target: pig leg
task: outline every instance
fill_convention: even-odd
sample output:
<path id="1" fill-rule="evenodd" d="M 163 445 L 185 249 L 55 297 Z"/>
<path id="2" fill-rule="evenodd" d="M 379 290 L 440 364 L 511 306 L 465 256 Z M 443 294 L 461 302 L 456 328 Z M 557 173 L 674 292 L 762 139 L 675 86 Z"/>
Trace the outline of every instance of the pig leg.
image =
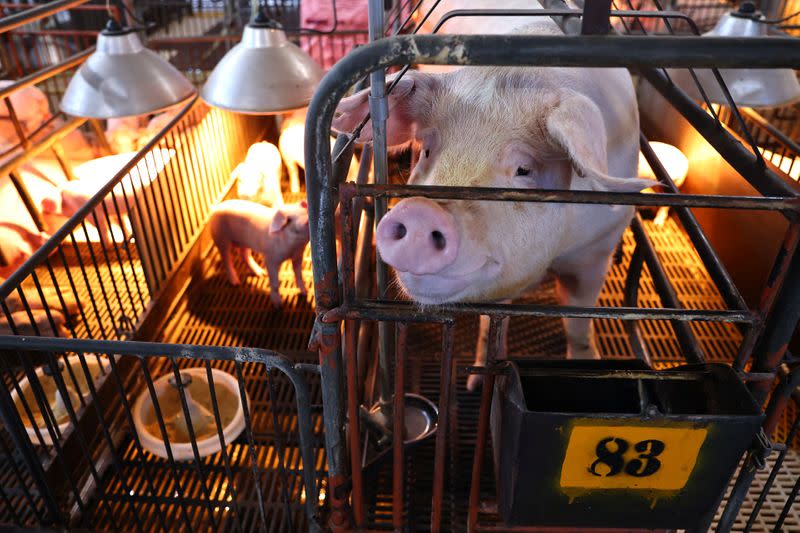
<path id="1" fill-rule="evenodd" d="M 584 264 L 581 268 L 566 272 L 558 272 L 556 292 L 560 304 L 572 306 L 593 306 L 596 302 L 605 279 L 608 261 L 599 260 L 596 264 Z M 595 343 L 592 320 L 587 318 L 564 318 L 567 346 L 566 359 L 600 359 Z"/>
<path id="2" fill-rule="evenodd" d="M 288 176 L 289 174 L 290 189 L 291 193 L 299 193 L 300 189 L 299 178 L 299 165 L 294 161 L 288 161 L 286 167 L 287 165 Z"/>
<path id="3" fill-rule="evenodd" d="M 302 268 L 303 262 L 304 250 L 292 257 L 292 261 L 296 285 L 300 291 L 300 294 L 304 296 L 307 295 L 307 290 L 303 278 Z"/>
<path id="4" fill-rule="evenodd" d="M 247 265 L 250 269 L 257 277 L 262 277 L 268 274 L 255 260 L 252 254 L 251 249 L 247 248 L 243 248 L 243 255 Z"/>
<path id="5" fill-rule="evenodd" d="M 480 316 L 479 332 L 476 350 L 476 358 L 473 366 L 486 366 L 488 357 L 490 317 L 485 315 Z M 507 359 L 507 341 L 510 318 L 507 317 L 502 319 L 500 324 L 501 332 L 501 338 L 500 351 L 497 355 L 497 359 L 502 360 Z M 470 374 L 467 380 L 467 390 L 475 392 L 483 382 L 483 376 L 478 374 Z M 510 303 L 510 300 L 505 300 L 501 303 Z"/>
<path id="6" fill-rule="evenodd" d="M 232 252 L 232 243 L 225 241 L 217 244 L 219 248 L 221 257 L 222 263 L 226 271 L 228 280 L 231 285 L 237 286 L 241 283 L 233 263 Z"/>
<path id="7" fill-rule="evenodd" d="M 34 309 L 30 312 L 33 318 L 33 324 L 31 321 L 27 311 L 17 311 L 10 314 L 11 323 L 5 315 L 0 315 L 0 334 L 4 335 L 43 336 L 68 336 L 64 326 L 67 320 L 60 312 L 53 310 L 49 313 L 52 320 L 52 325 L 45 310 L 38 309 Z"/>
<path id="8" fill-rule="evenodd" d="M 100 241 L 106 249 L 114 242 L 108 218 L 105 215 L 102 205 L 94 210 L 94 215 L 90 219 L 91 222 L 95 224 Z"/>
<path id="9" fill-rule="evenodd" d="M 281 297 L 279 289 L 279 277 L 280 263 L 267 259 L 267 270 L 269 278 L 270 292 L 270 300 L 273 307 L 277 309 L 281 307 Z"/>

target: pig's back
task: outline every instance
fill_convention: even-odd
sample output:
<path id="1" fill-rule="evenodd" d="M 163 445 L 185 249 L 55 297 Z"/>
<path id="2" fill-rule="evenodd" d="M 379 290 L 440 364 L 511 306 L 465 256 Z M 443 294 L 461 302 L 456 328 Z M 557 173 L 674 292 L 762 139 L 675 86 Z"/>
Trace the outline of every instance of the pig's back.
<path id="1" fill-rule="evenodd" d="M 274 216 L 275 210 L 258 203 L 245 200 L 227 200 L 214 208 L 209 224 L 212 237 L 215 242 L 229 241 L 239 246 L 250 248 L 259 248 L 259 241 L 268 230 L 271 221 Z"/>

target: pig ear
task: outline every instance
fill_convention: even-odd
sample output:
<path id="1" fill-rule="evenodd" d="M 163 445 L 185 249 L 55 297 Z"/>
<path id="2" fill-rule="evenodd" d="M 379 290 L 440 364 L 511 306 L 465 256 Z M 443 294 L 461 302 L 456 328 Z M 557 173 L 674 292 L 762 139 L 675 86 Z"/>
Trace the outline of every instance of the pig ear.
<path id="1" fill-rule="evenodd" d="M 273 218 L 269 229 L 269 233 L 273 234 L 280 231 L 288 224 L 289 220 L 286 214 L 281 210 L 277 210 Z"/>
<path id="2" fill-rule="evenodd" d="M 607 154 L 607 134 L 601 112 L 595 104 L 585 96 L 569 91 L 549 114 L 546 120 L 547 131 L 553 139 L 565 152 L 577 174 L 589 180 L 587 184 L 590 189 L 620 192 L 637 192 L 652 186 L 653 180 L 630 177 L 619 178 L 608 175 Z"/>
<path id="3" fill-rule="evenodd" d="M 414 138 L 415 124 L 418 119 L 420 105 L 438 83 L 438 79 L 435 75 L 409 71 L 401 78 L 388 97 L 389 115 L 387 121 L 387 143 L 390 147 L 403 144 Z M 369 111 L 369 97 L 370 89 L 365 89 L 340 101 L 331 128 L 338 133 L 350 133 L 357 127 L 366 116 Z M 372 141 L 372 122 L 368 121 L 356 141 L 360 143 L 367 143 Z M 387 89 L 398 75 L 387 77 Z"/>

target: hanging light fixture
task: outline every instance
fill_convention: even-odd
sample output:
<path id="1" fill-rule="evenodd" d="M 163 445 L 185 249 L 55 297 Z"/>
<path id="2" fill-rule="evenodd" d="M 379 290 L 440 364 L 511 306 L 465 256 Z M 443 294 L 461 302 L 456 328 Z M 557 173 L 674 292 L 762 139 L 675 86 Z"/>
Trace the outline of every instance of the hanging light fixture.
<path id="1" fill-rule="evenodd" d="M 121 27 L 113 18 L 98 36 L 96 50 L 81 66 L 71 80 L 60 103 L 61 110 L 70 115 L 100 119 L 139 115 L 157 112 L 186 100 L 196 92 L 194 86 L 174 67 L 154 52 L 145 47 L 134 29 Z"/>
<path id="2" fill-rule="evenodd" d="M 718 69 L 734 101 L 738 106 L 751 107 L 770 107 L 790 104 L 800 100 L 800 84 L 793 69 Z M 755 38 L 767 36 L 771 21 L 766 20 L 752 2 L 743 2 L 738 11 L 723 15 L 712 30 L 704 34 L 703 37 L 722 37 Z M 705 69 L 696 69 L 695 73 L 711 103 L 729 104 L 712 71 Z M 670 69 L 670 77 L 693 98 L 700 100 L 702 96 L 698 90 L 687 69 Z"/>
<path id="3" fill-rule="evenodd" d="M 258 10 L 255 19 L 245 27 L 241 42 L 231 49 L 215 67 L 201 91 L 201 97 L 212 106 L 247 114 L 274 114 L 287 112 L 307 106 L 323 74 L 321 67 L 299 47 L 289 41 L 280 24 L 268 18 L 262 9 Z"/>

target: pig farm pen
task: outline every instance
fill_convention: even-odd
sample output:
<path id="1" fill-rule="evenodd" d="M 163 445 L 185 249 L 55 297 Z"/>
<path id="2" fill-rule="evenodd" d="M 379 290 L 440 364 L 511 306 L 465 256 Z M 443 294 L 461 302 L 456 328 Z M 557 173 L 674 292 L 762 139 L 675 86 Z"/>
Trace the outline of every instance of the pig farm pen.
<path id="1" fill-rule="evenodd" d="M 275 135 L 269 120 L 232 114 L 192 101 L 90 202 L 65 222 L 30 260 L 0 286 L 4 315 L 16 335 L 0 338 L 2 350 L 0 522 L 10 525 L 84 527 L 94 530 L 247 530 L 294 531 L 346 524 L 352 529 L 407 530 L 508 530 L 499 515 L 487 427 L 492 386 L 479 395 L 465 391 L 466 368 L 472 361 L 479 312 L 496 318 L 510 315 L 509 358 L 515 361 L 548 359 L 564 354 L 565 342 L 552 280 L 509 306 L 489 305 L 419 310 L 395 299 L 376 299 L 375 266 L 371 251 L 372 197 L 436 193 L 363 183 L 338 186 L 346 229 L 352 216 L 364 224 L 343 246 L 340 295 L 330 221 L 335 200 L 327 136 L 306 140 L 316 153 L 309 176 L 313 253 L 307 255 L 303 278 L 311 289 L 313 257 L 317 284 L 309 299 L 300 298 L 287 263 L 281 270 L 282 310 L 271 310 L 267 280 L 248 276 L 241 287 L 229 287 L 205 226 L 211 207 L 231 194 L 230 172 L 253 142 Z M 797 122 L 744 110 L 741 124 L 732 108 L 713 108 L 720 121 L 662 82 L 660 89 L 703 132 L 715 124 L 724 132 L 709 140 L 764 197 L 757 199 L 672 195 L 604 197 L 598 200 L 673 206 L 673 217 L 657 226 L 644 209 L 627 231 L 596 308 L 566 311 L 594 315 L 598 346 L 605 360 L 646 359 L 655 369 L 668 369 L 687 361 L 732 364 L 761 400 L 768 398 L 763 438 L 755 440 L 710 523 L 718 530 L 800 531 L 798 516 L 790 511 L 800 477 L 800 455 L 795 451 L 797 362 L 783 349 L 796 319 L 796 287 L 782 281 L 797 279 L 796 184 L 792 177 Z M 196 442 L 187 459 L 161 458 L 143 448 L 130 413 L 140 393 L 153 395 L 155 380 L 191 368 L 202 369 L 211 381 L 214 368 L 230 373 L 247 396 L 244 433 L 229 443 L 220 429 L 221 451 L 200 459 Z M 689 207 L 761 208 L 786 213 L 792 223 L 763 300 L 748 308 L 700 229 Z M 388 446 L 359 423 L 358 406 L 374 404 L 382 378 L 398 389 L 427 398 L 438 407 L 438 431 L 413 446 Z M 366 47 L 334 68 L 312 105 L 312 116 L 377 65 L 432 62 L 448 41 L 420 39 L 392 57 L 378 44 Z M 689 49 L 707 44 L 694 40 L 671 49 L 666 37 L 640 37 L 641 51 L 610 60 L 617 37 L 606 37 L 609 48 L 584 46 L 585 36 L 559 50 L 573 61 L 621 62 L 643 68 L 684 61 L 706 67 Z M 63 431 L 39 391 L 19 409 L 12 396 L 25 378 L 36 385 L 40 365 L 62 391 L 102 356 L 110 370 L 76 402 L 66 401 L 69 427 Z M 199 83 L 205 78 L 198 59 L 209 42 L 235 43 L 235 36 L 155 37 L 152 46 L 164 50 Z M 477 63 L 535 64 L 536 38 L 515 52 L 486 52 L 493 40 L 465 39 L 468 58 Z M 97 216 L 116 218 L 101 202 L 109 194 L 127 205 L 131 225 L 117 224 L 118 240 L 104 248 L 92 230 Z M 38 72 L 20 74 L 18 88 L 29 82 L 46 86 L 54 102 L 80 57 L 63 69 L 56 64 L 42 80 Z M 743 145 L 744 129 L 773 154 L 764 170 Z M 758 45 L 751 51 L 714 57 L 722 67 L 760 58 Z M 113 186 L 138 172 L 150 186 L 131 192 Z M 396 372 L 383 376 L 376 357 L 381 349 L 391 352 Z M 78 307 L 63 328 L 54 319 L 73 296 Z M 795 53 L 785 50 L 770 66 L 800 66 Z M 643 143 L 644 152 L 659 180 L 669 184 L 669 178 Z M 43 427 L 27 432 L 35 411 L 50 412 Z M 499 361 L 485 374 L 487 384 L 508 370 Z M 62 375 L 56 368 L 76 355 L 81 365 Z M 331 115 L 319 112 L 319 131 L 327 131 Z M 660 45 L 672 51 L 658 61 L 651 59 Z M 178 387 L 181 409 L 188 410 L 183 388 Z M 524 200 L 542 200 L 532 191 Z M 360 160 L 370 165 L 369 149 Z"/>

